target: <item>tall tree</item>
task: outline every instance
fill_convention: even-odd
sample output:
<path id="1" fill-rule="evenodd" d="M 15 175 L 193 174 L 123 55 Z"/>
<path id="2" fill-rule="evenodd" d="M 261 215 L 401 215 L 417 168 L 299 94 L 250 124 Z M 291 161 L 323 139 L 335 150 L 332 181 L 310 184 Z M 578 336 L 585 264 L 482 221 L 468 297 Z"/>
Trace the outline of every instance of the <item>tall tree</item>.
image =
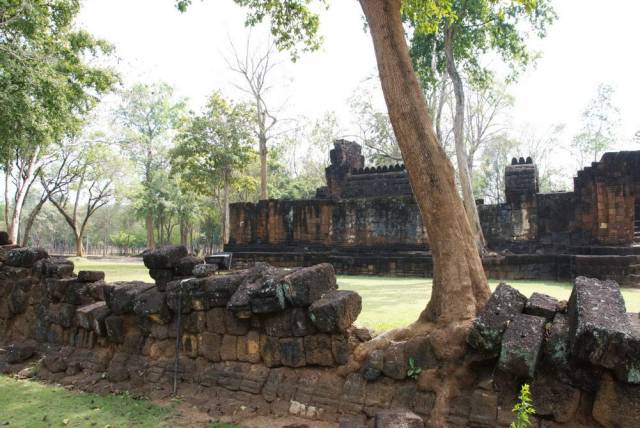
<path id="1" fill-rule="evenodd" d="M 212 196 L 216 189 L 222 188 L 222 242 L 227 244 L 229 236 L 229 200 L 232 187 L 241 178 L 238 174 L 250 161 L 254 152 L 252 148 L 251 115 L 250 109 L 243 105 L 237 105 L 225 99 L 218 91 L 210 96 L 205 111 L 200 115 L 192 117 L 176 138 L 176 145 L 171 153 L 172 171 L 180 175 L 183 183 L 188 184 L 191 190 L 203 195 Z"/>
<path id="2" fill-rule="evenodd" d="M 497 2 L 490 0 L 469 1 L 465 0 L 451 0 L 450 5 L 452 14 L 441 18 L 437 23 L 421 14 L 408 14 L 408 19 L 416 28 L 412 42 L 412 51 L 415 66 L 428 68 L 419 72 L 425 84 L 438 86 L 446 74 L 452 83 L 455 100 L 455 112 L 453 122 L 453 131 L 459 179 L 465 208 L 478 239 L 479 245 L 484 247 L 484 240 L 473 193 L 469 156 L 473 146 L 468 147 L 467 142 L 472 142 L 465 135 L 465 119 L 466 107 L 464 74 L 471 85 L 481 88 L 491 82 L 491 72 L 481 65 L 481 57 L 488 51 L 495 51 L 512 70 L 515 78 L 517 71 L 531 62 L 535 57 L 528 52 L 526 41 L 532 30 L 539 37 L 544 37 L 547 26 L 553 21 L 555 15 L 547 0 L 528 0 L 520 2 Z M 429 24 L 433 24 L 431 28 L 422 28 Z"/>
<path id="3" fill-rule="evenodd" d="M 56 189 L 51 189 L 43 182 L 49 200 L 62 216 L 72 231 L 75 241 L 77 256 L 84 256 L 83 238 L 89 221 L 96 211 L 105 206 L 113 198 L 115 182 L 119 177 L 119 171 L 121 163 L 109 145 L 82 138 L 74 144 L 70 144 L 63 146 L 59 157 L 65 165 L 60 168 L 66 171 L 64 175 L 76 177 L 69 184 L 60 186 Z"/>
<path id="4" fill-rule="evenodd" d="M 274 60 L 275 52 L 275 45 L 270 43 L 262 50 L 253 50 L 250 38 L 248 37 L 244 53 L 240 54 L 232 44 L 234 58 L 227 63 L 234 72 L 241 74 L 244 84 L 237 86 L 253 99 L 253 111 L 255 134 L 258 141 L 260 160 L 260 199 L 268 199 L 268 145 L 274 134 L 274 129 L 278 122 L 274 107 L 267 100 L 269 93 L 272 88 L 271 83 L 273 71 L 277 64 Z"/>
<path id="5" fill-rule="evenodd" d="M 615 142 L 617 138 L 620 119 L 619 111 L 612 100 L 615 92 L 612 86 L 604 84 L 598 86 L 596 95 L 588 104 L 582 115 L 582 129 L 573 139 L 572 146 L 580 163 L 579 167 L 583 166 L 590 160 L 595 162 L 603 152 L 610 148 Z"/>
<path id="6" fill-rule="evenodd" d="M 155 248 L 153 212 L 155 200 L 151 189 L 154 172 L 168 168 L 167 153 L 172 136 L 172 132 L 184 114 L 185 108 L 184 101 L 174 99 L 173 88 L 164 82 L 155 84 L 137 84 L 122 93 L 122 101 L 116 113 L 117 118 L 123 129 L 122 144 L 124 153 L 134 162 L 142 180 L 142 201 L 141 210 L 144 216 L 147 235 L 147 248 Z"/>
<path id="7" fill-rule="evenodd" d="M 396 138 L 402 154 L 429 239 L 434 260 L 434 276 L 431 298 L 420 320 L 448 324 L 471 319 L 484 304 L 490 294 L 474 235 L 455 184 L 453 167 L 436 138 L 425 98 L 411 61 L 402 16 L 425 19 L 417 24 L 420 31 L 433 30 L 433 23 L 445 16 L 452 16 L 451 1 L 408 0 L 359 0 L 364 13 L 373 42 L 383 92 Z M 320 41 L 318 36 L 319 18 L 308 8 L 309 0 L 235 0 L 239 4 L 249 8 L 247 24 L 254 25 L 269 17 L 272 31 L 279 49 L 292 49 L 294 57 L 299 51 L 296 47 L 308 50 L 318 48 Z M 178 7 L 184 10 L 191 0 L 178 0 Z"/>
<path id="8" fill-rule="evenodd" d="M 110 90 L 117 78 L 110 69 L 89 65 L 87 61 L 93 57 L 110 53 L 111 47 L 105 42 L 94 38 L 87 32 L 75 29 L 73 23 L 80 6 L 78 0 L 63 0 L 55 1 L 35 0 L 27 2 L 20 0 L 5 0 L 0 6 L 0 108 L 0 161 L 6 177 L 13 176 L 15 180 L 14 197 L 9 197 L 10 188 L 5 187 L 5 218 L 7 230 L 13 242 L 17 242 L 20 220 L 24 202 L 42 164 L 42 158 L 48 145 L 79 129 L 84 114 L 94 106 L 100 95 Z M 11 184 L 7 178 L 5 185 Z"/>

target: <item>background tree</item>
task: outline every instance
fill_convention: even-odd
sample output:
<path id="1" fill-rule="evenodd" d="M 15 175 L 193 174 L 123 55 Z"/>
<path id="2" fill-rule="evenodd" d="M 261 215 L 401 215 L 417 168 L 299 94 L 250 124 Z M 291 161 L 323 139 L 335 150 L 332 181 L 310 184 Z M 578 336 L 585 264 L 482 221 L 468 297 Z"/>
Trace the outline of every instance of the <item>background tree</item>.
<path id="1" fill-rule="evenodd" d="M 451 14 L 443 17 L 438 21 L 431 20 L 423 14 L 407 15 L 417 30 L 412 39 L 412 52 L 415 66 L 424 69 L 419 72 L 425 86 L 433 86 L 432 93 L 441 85 L 440 81 L 446 74 L 451 81 L 455 98 L 455 112 L 453 120 L 453 131 L 458 174 L 464 205 L 481 248 L 485 245 L 474 196 L 471 176 L 472 162 L 468 160 L 472 155 L 478 135 L 466 139 L 465 132 L 469 130 L 465 118 L 466 108 L 464 75 L 468 84 L 482 90 L 491 80 L 492 73 L 481 65 L 481 59 L 487 51 L 495 51 L 514 72 L 525 66 L 534 58 L 527 49 L 526 40 L 530 33 L 522 28 L 524 20 L 539 37 L 544 37 L 546 28 L 556 16 L 546 0 L 519 2 L 496 2 L 488 0 L 474 1 L 454 0 L 450 3 Z M 419 10 L 430 2 L 407 2 L 412 10 Z"/>
<path id="2" fill-rule="evenodd" d="M 210 96 L 205 111 L 200 115 L 192 116 L 176 138 L 176 145 L 171 153 L 172 171 L 180 175 L 183 181 L 193 192 L 212 197 L 216 188 L 222 188 L 222 238 L 224 243 L 228 243 L 229 231 L 229 200 L 233 185 L 239 183 L 241 179 L 238 175 L 250 161 L 254 153 L 252 148 L 251 115 L 250 109 L 243 105 L 237 105 L 225 99 L 218 91 Z"/>
<path id="3" fill-rule="evenodd" d="M 5 0 L 0 7 L 0 127 L 0 161 L 5 174 L 5 224 L 11 240 L 17 243 L 21 214 L 27 195 L 42 165 L 42 158 L 48 145 L 79 129 L 84 115 L 94 106 L 99 96 L 111 89 L 117 78 L 112 70 L 87 64 L 90 58 L 111 53 L 111 47 L 104 41 L 95 39 L 88 32 L 74 29 L 73 22 L 79 11 L 80 4 L 77 0 L 43 1 Z M 9 187 L 11 183 L 9 176 L 14 178 L 14 187 Z M 8 196 L 11 189 L 15 192 L 13 198 Z"/>
<path id="4" fill-rule="evenodd" d="M 572 146 L 580 163 L 578 167 L 583 166 L 590 161 L 597 161 L 604 151 L 610 148 L 616 142 L 620 120 L 619 111 L 612 100 L 615 92 L 611 85 L 602 84 L 598 87 L 596 96 L 590 101 L 582 115 L 582 130 L 574 137 Z"/>
<path id="5" fill-rule="evenodd" d="M 147 235 L 147 247 L 155 248 L 154 227 L 153 215 L 157 210 L 155 194 L 151 188 L 155 171 L 167 170 L 169 161 L 167 155 L 172 137 L 172 132 L 178 124 L 185 112 L 185 104 L 183 100 L 175 100 L 173 94 L 173 88 L 164 83 L 154 84 L 137 84 L 122 93 L 122 101 L 116 112 L 116 118 L 122 129 L 122 142 L 123 152 L 133 161 L 141 178 L 142 185 L 139 209 L 145 220 Z"/>
<path id="6" fill-rule="evenodd" d="M 275 45 L 270 42 L 263 50 L 255 50 L 251 45 L 251 39 L 248 37 L 244 52 L 240 54 L 232 43 L 233 59 L 227 61 L 230 69 L 241 75 L 244 84 L 236 86 L 252 98 L 255 134 L 258 142 L 260 161 L 260 199 L 268 199 L 269 195 L 268 188 L 269 165 L 268 160 L 268 149 L 269 141 L 274 137 L 274 129 L 278 122 L 275 109 L 267 100 L 269 93 L 272 88 L 271 83 L 273 71 L 277 64 L 274 59 L 275 53 Z"/>
<path id="7" fill-rule="evenodd" d="M 77 179 L 66 185 L 61 186 L 56 190 L 45 187 L 49 201 L 53 204 L 71 229 L 75 239 L 77 256 L 84 256 L 83 238 L 89 221 L 96 211 L 105 206 L 114 195 L 115 182 L 118 178 L 121 163 L 112 149 L 106 144 L 85 139 L 79 139 L 76 144 L 67 145 L 64 150 L 72 151 L 71 155 L 61 154 L 61 159 L 69 159 L 63 169 L 67 171 L 66 175 L 78 177 Z"/>

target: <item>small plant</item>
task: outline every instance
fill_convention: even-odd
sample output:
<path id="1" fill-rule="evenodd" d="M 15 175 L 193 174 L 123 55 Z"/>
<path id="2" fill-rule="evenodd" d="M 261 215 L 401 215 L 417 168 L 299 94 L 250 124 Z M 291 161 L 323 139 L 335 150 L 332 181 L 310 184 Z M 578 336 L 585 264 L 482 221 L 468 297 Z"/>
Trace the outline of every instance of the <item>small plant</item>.
<path id="1" fill-rule="evenodd" d="M 414 358 L 410 357 L 412 358 L 409 358 L 409 368 L 407 372 L 407 377 L 408 377 L 413 380 L 416 380 L 422 371 L 422 369 L 421 368 L 416 366 Z"/>
<path id="2" fill-rule="evenodd" d="M 532 399 L 530 391 L 530 386 L 527 384 L 523 384 L 519 396 L 519 402 L 515 404 L 513 411 L 516 415 L 516 420 L 510 424 L 510 428 L 527 428 L 531 426 L 530 415 L 535 414 L 535 409 L 532 404 Z"/>

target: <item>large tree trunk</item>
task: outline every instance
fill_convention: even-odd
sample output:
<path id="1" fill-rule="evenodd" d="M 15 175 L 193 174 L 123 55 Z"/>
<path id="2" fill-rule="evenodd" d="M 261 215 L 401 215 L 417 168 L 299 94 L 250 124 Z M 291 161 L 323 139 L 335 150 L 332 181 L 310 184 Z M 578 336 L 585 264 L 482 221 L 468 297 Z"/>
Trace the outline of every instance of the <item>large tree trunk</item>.
<path id="1" fill-rule="evenodd" d="M 453 29 L 448 26 L 445 36 L 445 53 L 447 61 L 447 71 L 453 86 L 455 98 L 455 110 L 453 130 L 457 163 L 458 167 L 458 174 L 462 191 L 464 207 L 477 241 L 478 247 L 482 253 L 486 245 L 473 192 L 471 177 L 468 165 L 467 153 L 465 145 L 464 130 L 464 118 L 465 104 L 463 83 L 456 66 L 453 54 Z"/>
<path id="2" fill-rule="evenodd" d="M 145 218 L 146 231 L 147 237 L 147 247 L 150 249 L 155 249 L 156 246 L 154 234 L 154 229 L 153 218 L 152 213 L 148 213 Z"/>
<path id="3" fill-rule="evenodd" d="M 260 167 L 260 199 L 264 200 L 268 199 L 268 158 L 267 139 L 265 135 L 260 135 L 259 138 Z"/>
<path id="4" fill-rule="evenodd" d="M 446 323 L 473 318 L 485 303 L 490 293 L 473 232 L 455 185 L 453 167 L 436 138 L 424 95 L 413 69 L 406 41 L 400 13 L 401 0 L 360 0 L 372 36 L 383 92 L 396 138 L 402 153 L 415 197 L 421 212 L 433 255 L 434 269 L 433 287 L 431 298 L 421 316 L 422 320 Z"/>
<path id="5" fill-rule="evenodd" d="M 84 257 L 85 253 L 85 251 L 84 246 L 82 241 L 83 237 L 82 235 L 77 235 L 76 234 L 75 239 L 76 256 L 80 257 Z"/>
<path id="6" fill-rule="evenodd" d="M 22 235 L 22 241 L 21 245 L 26 248 L 31 231 L 36 218 L 41 210 L 43 206 L 46 201 L 46 196 L 40 198 L 38 203 L 33 209 L 29 215 Z"/>

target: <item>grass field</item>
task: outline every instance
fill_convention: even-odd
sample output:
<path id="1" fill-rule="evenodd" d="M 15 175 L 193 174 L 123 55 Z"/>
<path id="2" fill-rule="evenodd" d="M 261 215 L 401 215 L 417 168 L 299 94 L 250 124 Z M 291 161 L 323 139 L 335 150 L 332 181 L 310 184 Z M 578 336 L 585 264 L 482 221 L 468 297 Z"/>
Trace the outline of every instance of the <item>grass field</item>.
<path id="1" fill-rule="evenodd" d="M 100 395 L 67 391 L 63 388 L 42 384 L 34 381 L 18 380 L 0 375 L 0 425 L 12 427 L 49 427 L 53 426 L 82 427 L 147 427 L 152 428 L 171 427 L 175 414 L 171 407 L 163 407 L 144 400 L 136 400 L 126 395 Z"/>
<path id="2" fill-rule="evenodd" d="M 358 319 L 358 324 L 377 330 L 387 329 L 408 324 L 416 319 L 430 295 L 431 287 L 431 279 L 423 278 L 408 278 L 365 276 L 338 276 L 338 284 L 341 289 L 357 291 L 363 297 L 363 310 Z M 72 258 L 76 266 L 76 270 L 88 269 L 105 271 L 107 281 L 119 281 L 132 280 L 151 281 L 147 270 L 141 262 L 131 262 L 125 263 L 109 260 L 95 260 Z M 571 284 L 567 282 L 511 280 L 507 282 L 529 297 L 534 291 L 550 295 L 560 299 L 568 299 L 571 291 Z M 630 289 L 623 289 L 628 311 L 640 312 L 640 290 Z M 490 281 L 490 285 L 493 289 L 500 281 Z"/>

